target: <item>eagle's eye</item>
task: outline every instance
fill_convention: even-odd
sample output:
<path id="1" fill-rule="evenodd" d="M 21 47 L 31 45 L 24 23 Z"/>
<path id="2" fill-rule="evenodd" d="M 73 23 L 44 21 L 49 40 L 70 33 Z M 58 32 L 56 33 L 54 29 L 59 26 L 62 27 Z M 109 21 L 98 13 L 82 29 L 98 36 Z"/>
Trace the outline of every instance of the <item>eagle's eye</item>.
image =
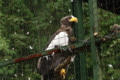
<path id="1" fill-rule="evenodd" d="M 68 21 L 72 18 L 70 17 L 68 17 L 67 20 Z"/>

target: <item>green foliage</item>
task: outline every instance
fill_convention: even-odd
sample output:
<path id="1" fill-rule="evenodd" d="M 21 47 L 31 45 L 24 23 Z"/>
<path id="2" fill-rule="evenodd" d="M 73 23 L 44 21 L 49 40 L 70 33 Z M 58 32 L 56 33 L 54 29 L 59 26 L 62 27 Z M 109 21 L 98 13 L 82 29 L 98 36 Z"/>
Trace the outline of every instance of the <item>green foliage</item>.
<path id="1" fill-rule="evenodd" d="M 44 50 L 46 43 L 53 33 L 54 32 L 59 28 L 59 24 L 61 17 L 62 17 L 72 13 L 70 11 L 69 13 L 70 5 L 71 4 L 69 1 L 57 0 L 58 1 L 54 0 L 0 0 L 0 10 L 1 8 L 0 15 L 0 57 L 0 61 L 7 61 L 25 56 L 29 56 L 27 55 L 38 53 Z M 25 62 L 10 65 L 6 66 L 0 68 L 0 75 L 4 76 L 3 77 L 3 79 L 10 80 L 28 80 L 29 76 L 30 78 L 30 80 L 35 80 L 40 79 L 40 75 L 36 72 L 36 68 L 37 60 L 34 60 L 31 62 L 28 61 L 24 63 Z M 9 76 L 9 77 L 6 76 L 10 75 Z M 62 15 L 61 13 L 62 11 Z"/>

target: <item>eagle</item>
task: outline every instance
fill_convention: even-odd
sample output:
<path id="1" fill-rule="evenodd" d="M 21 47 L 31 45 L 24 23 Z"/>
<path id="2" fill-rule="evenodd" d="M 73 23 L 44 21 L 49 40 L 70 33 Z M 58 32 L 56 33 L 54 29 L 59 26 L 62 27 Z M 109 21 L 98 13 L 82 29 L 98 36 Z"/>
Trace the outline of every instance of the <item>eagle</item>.
<path id="1" fill-rule="evenodd" d="M 72 55 L 72 59 L 71 56 L 61 56 L 61 53 L 59 52 L 53 52 L 52 54 L 40 57 L 37 64 L 37 70 L 40 75 L 41 75 L 41 80 L 61 80 L 65 78 L 66 77 L 61 74 L 66 74 L 66 70 L 64 68 L 66 68 L 66 66 L 63 68 L 59 71 L 61 76 L 59 77 L 54 74 L 56 74 L 58 73 L 55 73 L 55 69 L 63 62 L 66 60 L 73 60 L 74 57 Z M 58 47 L 63 46 L 67 46 L 72 43 L 73 39 L 72 41 L 73 37 L 72 39 L 73 34 L 72 23 L 77 22 L 78 22 L 78 19 L 72 15 L 68 15 L 68 16 L 63 17 L 60 22 L 60 27 L 52 36 L 48 42 L 46 47 L 45 50 L 45 51 L 50 50 L 56 48 L 56 46 Z M 70 48 L 67 50 L 70 50 L 71 52 Z M 67 64 L 69 64 L 68 62 Z"/>

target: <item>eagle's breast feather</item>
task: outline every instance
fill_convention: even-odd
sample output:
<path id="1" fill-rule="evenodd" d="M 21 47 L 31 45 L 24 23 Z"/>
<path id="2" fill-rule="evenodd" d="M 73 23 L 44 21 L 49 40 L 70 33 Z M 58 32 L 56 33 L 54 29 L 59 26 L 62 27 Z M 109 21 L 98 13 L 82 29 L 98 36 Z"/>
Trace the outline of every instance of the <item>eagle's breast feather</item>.
<path id="1" fill-rule="evenodd" d="M 67 33 L 63 31 L 64 32 L 59 32 L 51 41 L 47 48 L 45 49 L 48 50 L 53 49 L 56 45 L 63 46 L 70 44 L 69 43 L 69 38 Z"/>

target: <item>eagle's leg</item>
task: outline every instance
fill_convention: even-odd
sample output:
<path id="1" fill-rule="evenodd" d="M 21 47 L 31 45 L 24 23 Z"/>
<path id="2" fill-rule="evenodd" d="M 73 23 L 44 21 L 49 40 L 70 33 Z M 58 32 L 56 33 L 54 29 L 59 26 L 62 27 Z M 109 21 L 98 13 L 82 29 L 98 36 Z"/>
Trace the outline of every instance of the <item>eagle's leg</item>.
<path id="1" fill-rule="evenodd" d="M 60 49 L 61 52 L 64 50 L 61 45 L 55 45 L 55 49 L 56 48 Z"/>
<path id="2" fill-rule="evenodd" d="M 69 46 L 66 46 L 66 48 L 64 48 L 64 51 L 69 50 L 67 51 L 73 52 Z"/>
<path id="3" fill-rule="evenodd" d="M 70 37 L 70 42 L 72 43 L 76 42 L 76 38 L 73 36 L 74 37 Z M 64 51 L 67 50 L 71 52 L 73 52 L 70 47 L 66 45 L 66 48 L 64 48 Z"/>
<path id="4" fill-rule="evenodd" d="M 55 75 L 56 75 L 61 78 L 64 79 L 65 79 L 66 70 L 64 68 L 65 66 L 66 68 L 69 63 L 70 65 L 71 57 L 72 56 L 68 56 L 66 60 L 65 58 L 65 61 L 60 64 L 54 69 Z M 61 79 L 60 78 L 60 80 L 61 80 Z"/>
<path id="5" fill-rule="evenodd" d="M 55 49 L 56 48 L 60 49 L 61 53 L 63 51 L 67 51 L 67 50 L 71 52 L 72 52 L 71 48 L 68 46 L 64 46 L 66 47 L 59 45 L 55 45 Z"/>

